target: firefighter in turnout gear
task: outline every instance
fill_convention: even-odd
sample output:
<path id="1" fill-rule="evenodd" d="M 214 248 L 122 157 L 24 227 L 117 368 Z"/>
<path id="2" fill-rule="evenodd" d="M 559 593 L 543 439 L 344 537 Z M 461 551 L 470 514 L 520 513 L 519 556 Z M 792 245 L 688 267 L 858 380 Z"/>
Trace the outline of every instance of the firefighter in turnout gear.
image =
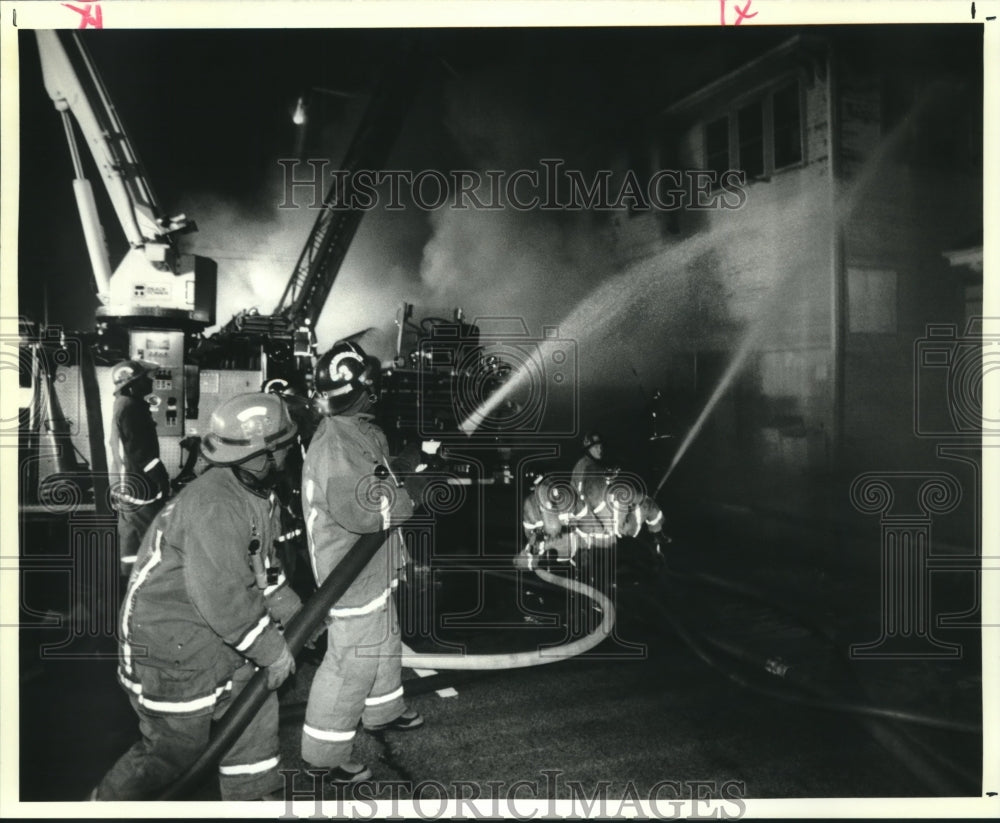
<path id="1" fill-rule="evenodd" d="M 590 475 L 582 482 L 583 498 L 591 514 L 589 526 L 584 523 L 584 529 L 589 529 L 588 542 L 595 550 L 615 546 L 620 538 L 638 538 L 644 526 L 651 537 L 655 559 L 662 563 L 664 559 L 663 549 L 671 541 L 663 532 L 664 514 L 658 503 L 647 494 L 640 478 L 612 469 L 601 475 Z"/>
<path id="2" fill-rule="evenodd" d="M 587 513 L 586 506 L 567 477 L 539 474 L 534 476 L 531 490 L 524 500 L 522 511 L 522 524 L 527 544 L 525 549 L 515 562 L 517 566 L 531 569 L 549 559 L 557 563 L 573 564 L 580 542 L 581 533 L 576 522 Z"/>
<path id="3" fill-rule="evenodd" d="M 603 475 L 606 469 L 604 461 L 604 442 L 602 436 L 597 431 L 591 431 L 585 435 L 582 442 L 583 454 L 575 464 L 572 471 L 572 483 L 578 494 L 582 494 L 584 481 L 588 476 Z"/>
<path id="4" fill-rule="evenodd" d="M 393 594 L 406 559 L 403 539 L 396 528 L 332 609 L 328 615 L 327 651 L 311 685 L 301 741 L 302 759 L 315 766 L 328 768 L 332 783 L 355 783 L 372 777 L 369 767 L 352 761 L 353 742 L 359 720 L 368 731 L 415 729 L 424 723 L 422 717 L 404 704 L 400 662 L 401 641 Z M 321 585 L 361 535 L 392 528 L 410 517 L 415 503 L 390 466 L 386 437 L 369 413 L 378 397 L 379 364 L 352 342 L 339 342 L 316 363 L 315 384 L 324 418 L 312 438 L 304 463 L 302 496 L 311 561 L 317 584 Z"/>
<path id="5" fill-rule="evenodd" d="M 113 482 L 112 492 L 118 513 L 118 527 L 120 574 L 127 578 L 131 571 L 144 534 L 171 494 L 168 473 L 160 458 L 156 426 L 145 398 L 153 389 L 151 374 L 157 366 L 134 360 L 127 360 L 114 367 L 111 375 L 116 390 L 110 440 Z"/>
<path id="6" fill-rule="evenodd" d="M 280 398 L 265 394 L 242 394 L 223 403 L 211 416 L 210 431 L 202 441 L 202 454 L 213 466 L 183 489 L 158 515 L 144 538 L 130 578 L 120 616 L 119 677 L 138 716 L 142 739 L 120 758 L 91 795 L 96 800 L 148 800 L 176 779 L 206 748 L 212 722 L 222 716 L 259 667 L 267 670 L 267 686 L 274 691 L 296 668 L 281 631 L 301 605 L 276 562 L 273 542 L 281 532 L 273 489 L 288 452 L 296 444 L 296 428 Z M 280 788 L 277 696 L 273 694 L 219 763 L 219 784 L 223 800 L 259 799 Z"/>

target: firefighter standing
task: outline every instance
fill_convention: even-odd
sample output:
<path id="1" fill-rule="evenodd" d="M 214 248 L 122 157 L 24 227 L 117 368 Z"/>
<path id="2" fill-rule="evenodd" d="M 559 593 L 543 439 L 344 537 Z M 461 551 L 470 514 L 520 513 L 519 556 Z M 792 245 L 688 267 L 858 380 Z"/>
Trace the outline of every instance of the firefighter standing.
<path id="1" fill-rule="evenodd" d="M 128 585 L 120 618 L 119 677 L 139 718 L 142 739 L 115 763 L 91 796 L 97 800 L 149 800 L 182 773 L 206 748 L 212 721 L 222 716 L 259 667 L 267 669 L 268 688 L 275 689 L 295 670 L 294 660 L 280 630 L 301 606 L 275 562 L 273 542 L 279 533 L 277 505 L 272 490 L 289 449 L 295 444 L 296 428 L 279 397 L 265 394 L 243 394 L 226 401 L 214 412 L 201 450 L 213 467 L 185 487 L 158 515 L 144 538 Z M 259 799 L 283 785 L 278 770 L 278 702 L 273 693 L 219 764 L 219 784 L 223 800 Z"/>
<path id="2" fill-rule="evenodd" d="M 417 729 L 424 719 L 404 704 L 400 662 L 401 642 L 393 595 L 406 554 L 399 530 L 393 532 L 330 611 L 328 619 L 327 651 L 311 685 L 301 741 L 302 756 L 308 763 L 329 769 L 332 783 L 354 783 L 372 778 L 368 766 L 350 761 L 359 720 L 369 731 Z M 407 490 L 393 482 L 386 438 L 369 413 L 377 398 L 378 363 L 368 358 L 359 346 L 341 341 L 320 359 L 315 370 L 315 387 L 320 394 L 325 415 L 311 441 L 303 469 L 303 502 L 311 561 L 318 586 L 322 583 L 362 534 L 380 532 L 409 518 L 415 506 Z"/>
<path id="3" fill-rule="evenodd" d="M 583 453 L 572 469 L 571 480 L 574 490 L 586 505 L 585 484 L 596 478 L 600 478 L 602 482 L 608 470 L 608 466 L 604 461 L 604 442 L 600 432 L 589 431 L 582 440 Z M 600 548 L 606 545 L 602 540 L 603 525 L 594 515 L 592 510 L 584 513 L 577 521 L 578 533 L 581 538 L 581 548 Z M 586 561 L 585 565 L 590 569 L 590 564 Z"/>
<path id="4" fill-rule="evenodd" d="M 126 578 L 131 571 L 143 537 L 155 517 L 163 507 L 170 494 L 169 476 L 160 458 L 156 426 L 145 398 L 153 389 L 151 374 L 155 366 L 135 360 L 127 360 L 117 365 L 112 371 L 115 395 L 110 444 L 113 474 L 118 478 L 113 491 L 118 513 L 118 527 L 120 574 Z"/>

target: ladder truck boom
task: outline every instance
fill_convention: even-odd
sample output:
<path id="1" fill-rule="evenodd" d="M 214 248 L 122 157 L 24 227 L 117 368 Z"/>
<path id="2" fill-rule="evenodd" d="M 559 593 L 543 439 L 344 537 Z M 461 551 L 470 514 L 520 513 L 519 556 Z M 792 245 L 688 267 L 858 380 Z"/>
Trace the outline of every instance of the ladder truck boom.
<path id="1" fill-rule="evenodd" d="M 280 300 L 271 315 L 243 314 L 234 318 L 224 330 L 288 338 L 306 327 L 314 329 L 365 212 L 357 201 L 356 174 L 362 171 L 375 171 L 384 168 L 421 81 L 421 73 L 413 52 L 408 50 L 391 60 L 375 90 L 342 162 L 341 171 L 334 179 Z"/>
<path id="2" fill-rule="evenodd" d="M 214 263 L 179 254 L 174 235 L 196 229 L 184 215 L 168 218 L 159 205 L 138 156 L 104 84 L 78 32 L 36 31 L 36 35 L 45 89 L 62 118 L 75 173 L 74 190 L 101 304 L 97 314 L 110 319 L 129 317 L 165 317 L 202 327 L 214 321 Z M 113 273 L 92 189 L 87 180 L 74 126 L 74 120 L 90 151 L 130 249 Z M 195 266 L 201 281 L 196 283 Z"/>

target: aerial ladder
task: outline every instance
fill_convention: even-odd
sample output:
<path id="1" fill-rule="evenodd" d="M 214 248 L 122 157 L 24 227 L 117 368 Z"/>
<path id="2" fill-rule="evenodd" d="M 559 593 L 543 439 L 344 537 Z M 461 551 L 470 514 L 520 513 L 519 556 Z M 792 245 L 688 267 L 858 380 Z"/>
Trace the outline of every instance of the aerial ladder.
<path id="1" fill-rule="evenodd" d="M 297 359 L 308 357 L 314 342 L 315 328 L 365 211 L 357 205 L 356 174 L 362 171 L 377 171 L 384 168 L 421 83 L 422 75 L 419 59 L 413 46 L 405 46 L 392 54 L 371 96 L 361 121 L 344 156 L 339 173 L 328 190 L 313 226 L 281 297 L 273 312 L 265 315 L 249 311 L 240 312 L 223 327 L 220 335 L 247 335 L 258 338 L 273 352 L 282 344 L 291 344 Z"/>

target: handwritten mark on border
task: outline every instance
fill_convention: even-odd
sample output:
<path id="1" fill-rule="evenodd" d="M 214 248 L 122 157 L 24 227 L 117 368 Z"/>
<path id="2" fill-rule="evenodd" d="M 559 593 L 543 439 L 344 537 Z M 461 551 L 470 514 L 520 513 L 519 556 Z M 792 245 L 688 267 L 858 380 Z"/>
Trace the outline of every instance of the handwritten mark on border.
<path id="1" fill-rule="evenodd" d="M 739 3 L 733 3 L 733 9 L 736 15 L 733 25 L 740 25 L 744 20 L 748 20 L 757 16 L 757 11 L 751 12 L 750 9 L 753 0 L 747 0 L 741 9 Z M 726 0 L 719 0 L 720 18 L 720 25 L 726 26 Z"/>
<path id="2" fill-rule="evenodd" d="M 103 29 L 103 24 L 102 10 L 99 3 L 84 3 L 82 7 L 75 6 L 64 2 L 62 5 L 80 15 L 80 29 L 92 28 Z"/>

